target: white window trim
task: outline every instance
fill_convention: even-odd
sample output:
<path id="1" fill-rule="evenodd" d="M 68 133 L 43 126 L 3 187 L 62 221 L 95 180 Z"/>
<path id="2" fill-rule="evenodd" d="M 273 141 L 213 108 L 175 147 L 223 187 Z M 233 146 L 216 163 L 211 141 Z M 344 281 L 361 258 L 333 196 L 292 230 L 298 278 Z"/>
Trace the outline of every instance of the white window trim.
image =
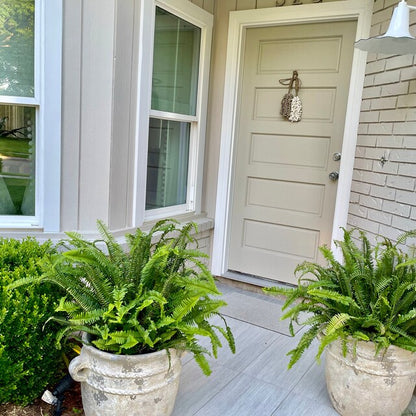
<path id="1" fill-rule="evenodd" d="M 0 228 L 6 229 L 15 228 L 41 229 L 45 232 L 59 232 L 60 226 L 61 129 L 61 84 L 62 62 L 62 28 L 63 6 L 62 0 L 35 0 L 35 98 L 1 97 L 0 104 L 25 104 L 38 107 L 36 125 L 36 170 L 35 174 L 36 186 L 36 216 L 0 216 Z"/>
<path id="2" fill-rule="evenodd" d="M 138 89 L 135 160 L 133 217 L 132 222 L 134 227 L 141 226 L 145 221 L 182 214 L 192 211 L 199 215 L 201 208 L 205 138 L 208 97 L 208 88 L 213 21 L 212 15 L 187 0 L 142 0 L 140 11 L 140 29 L 138 45 Z M 147 167 L 149 117 L 153 116 L 167 120 L 172 119 L 172 114 L 151 110 L 151 102 L 153 51 L 155 19 L 155 13 L 156 5 L 179 17 L 201 28 L 201 50 L 199 66 L 198 99 L 195 117 L 180 115 L 175 120 L 181 119 L 191 123 L 190 163 L 188 169 L 188 175 L 187 204 L 147 211 L 145 210 Z M 194 136 L 198 140 L 191 140 Z"/>

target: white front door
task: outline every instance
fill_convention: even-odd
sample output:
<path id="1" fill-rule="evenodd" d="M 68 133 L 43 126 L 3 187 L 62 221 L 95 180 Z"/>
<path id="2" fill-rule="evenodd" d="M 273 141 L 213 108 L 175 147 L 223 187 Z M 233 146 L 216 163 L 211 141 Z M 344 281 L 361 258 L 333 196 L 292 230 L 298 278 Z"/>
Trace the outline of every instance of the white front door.
<path id="1" fill-rule="evenodd" d="M 339 172 L 340 162 L 335 155 L 341 152 L 350 79 L 353 49 L 356 31 L 356 21 L 338 21 L 340 22 L 317 23 L 247 29 L 245 47 L 242 63 L 243 67 L 236 131 L 232 195 L 230 216 L 228 270 L 289 283 L 296 283 L 293 272 L 297 264 L 305 260 L 318 261 L 318 247 L 323 244 L 330 245 L 337 188 L 337 182 L 329 178 L 330 172 Z M 295 124 L 284 120 L 280 114 L 280 103 L 287 89 L 279 84 L 279 79 L 289 78 L 296 69 L 302 83 L 299 95 L 303 103 L 303 120 Z"/>

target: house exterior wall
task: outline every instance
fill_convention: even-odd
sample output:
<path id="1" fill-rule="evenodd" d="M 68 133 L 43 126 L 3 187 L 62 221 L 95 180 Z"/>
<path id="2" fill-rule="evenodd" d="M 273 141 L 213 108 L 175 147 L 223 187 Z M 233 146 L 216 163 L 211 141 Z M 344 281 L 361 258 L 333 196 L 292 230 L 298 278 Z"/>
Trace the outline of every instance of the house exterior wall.
<path id="1" fill-rule="evenodd" d="M 94 230 L 97 217 L 107 222 L 109 218 L 109 187 L 112 137 L 113 85 L 114 71 L 113 62 L 114 52 L 116 4 L 115 0 L 65 0 L 64 5 L 62 126 L 61 231 L 74 229 L 87 230 Z"/>
<path id="2" fill-rule="evenodd" d="M 123 232 L 131 227 L 133 204 L 134 151 L 138 69 L 136 40 L 139 29 L 139 0 L 64 0 L 62 130 L 61 230 L 94 231 L 97 217 L 108 223 L 111 229 Z M 415 189 L 416 167 L 416 73 L 413 56 L 388 57 L 369 55 L 362 108 L 348 226 L 356 226 L 374 234 L 382 234 L 394 237 L 400 231 L 416 227 L 416 202 Z M 215 218 L 216 189 L 217 185 L 229 11 L 275 7 L 276 0 L 188 0 L 215 15 L 212 53 L 202 210 L 210 218 Z M 396 0 L 375 0 L 372 35 L 385 32 Z M 212 222 L 203 224 L 200 237 L 205 251 L 210 252 Z M 379 163 L 382 156 L 389 160 L 383 166 Z M 412 24 L 416 21 L 416 12 L 411 12 Z M 286 0 L 285 7 L 291 7 L 292 0 Z M 304 5 L 314 0 L 303 0 Z"/>
<path id="3" fill-rule="evenodd" d="M 189 1 L 201 8 L 212 14 L 214 13 L 215 1 L 217 0 L 187 0 Z"/>
<path id="4" fill-rule="evenodd" d="M 405 230 L 416 229 L 416 76 L 415 55 L 392 56 L 369 54 L 368 58 L 362 104 L 348 222 L 350 227 L 356 227 L 366 231 L 370 236 L 381 235 L 394 239 Z M 386 32 L 393 10 L 398 2 L 394 0 L 375 0 L 371 36 L 375 36 Z M 416 12 L 410 11 L 411 32 L 416 33 Z M 383 157 L 386 161 L 383 165 Z"/>
<path id="5" fill-rule="evenodd" d="M 385 55 L 368 54 L 368 59 L 363 97 L 348 221 L 348 226 L 362 229 L 369 233 L 370 237 L 378 234 L 394 238 L 403 231 L 416 228 L 416 194 L 415 190 L 416 172 L 416 78 L 415 56 L 411 55 L 389 57 Z M 228 16 L 230 11 L 269 7 L 275 7 L 275 0 L 226 0 L 216 3 L 212 63 L 206 164 L 203 208 L 211 218 L 215 218 L 215 203 L 221 131 L 222 107 L 228 26 Z M 374 4 L 371 36 L 385 33 L 398 0 L 376 0 Z M 416 11 L 410 11 L 411 32 L 416 33 Z M 380 161 L 383 156 L 388 160 L 383 166 Z"/>
<path id="6" fill-rule="evenodd" d="M 63 82 L 62 175 L 62 193 L 61 230 L 77 229 L 86 231 L 95 229 L 95 222 L 98 217 L 108 223 L 111 229 L 125 229 L 131 227 L 134 165 L 133 159 L 137 81 L 137 45 L 133 44 L 139 29 L 138 0 L 65 0 L 64 6 Z M 202 209 L 210 218 L 214 218 L 220 139 L 229 11 L 274 7 L 276 0 L 191 0 L 196 5 L 215 14 L 214 37 L 212 55 L 205 166 Z M 304 0 L 305 4 L 313 0 Z"/>
<path id="7" fill-rule="evenodd" d="M 134 160 L 138 64 L 137 60 L 138 46 L 135 41 L 138 37 L 140 0 L 64 0 L 62 129 L 61 230 L 72 230 L 93 231 L 98 218 L 109 224 L 111 230 L 124 230 L 132 227 Z M 212 13 L 214 9 L 214 0 L 192 0 L 194 4 Z"/>

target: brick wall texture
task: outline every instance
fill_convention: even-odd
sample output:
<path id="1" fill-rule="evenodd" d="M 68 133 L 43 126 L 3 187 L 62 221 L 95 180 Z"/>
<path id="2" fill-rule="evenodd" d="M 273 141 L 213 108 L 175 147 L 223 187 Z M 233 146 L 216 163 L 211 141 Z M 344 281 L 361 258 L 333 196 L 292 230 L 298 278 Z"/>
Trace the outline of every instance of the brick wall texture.
<path id="1" fill-rule="evenodd" d="M 368 232 L 370 236 L 381 235 L 394 239 L 405 230 L 416 229 L 416 73 L 415 55 L 393 56 L 377 54 L 369 54 L 367 63 L 354 170 L 348 222 L 350 227 L 356 227 Z M 386 32 L 394 8 L 399 0 L 375 0 L 371 36 L 375 36 Z M 411 11 L 411 33 L 416 34 L 416 11 Z M 408 5 L 414 5 L 411 0 Z"/>

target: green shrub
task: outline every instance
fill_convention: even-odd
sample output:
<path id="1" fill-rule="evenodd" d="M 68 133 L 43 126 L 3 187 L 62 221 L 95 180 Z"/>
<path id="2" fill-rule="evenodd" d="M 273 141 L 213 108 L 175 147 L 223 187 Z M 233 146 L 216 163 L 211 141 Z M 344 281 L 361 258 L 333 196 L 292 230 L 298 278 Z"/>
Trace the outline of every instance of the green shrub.
<path id="1" fill-rule="evenodd" d="M 63 367 L 62 352 L 55 347 L 56 328 L 55 324 L 48 324 L 43 328 L 46 321 L 53 312 L 57 304 L 57 300 L 62 294 L 54 287 L 47 285 L 32 285 L 11 290 L 5 289 L 8 285 L 19 279 L 31 276 L 39 276 L 41 272 L 40 262 L 48 252 L 52 251 L 51 243 L 40 244 L 34 238 L 27 238 L 22 241 L 11 239 L 0 239 L 0 404 L 8 402 L 26 405 L 39 396 L 47 386 L 55 382 Z"/>

